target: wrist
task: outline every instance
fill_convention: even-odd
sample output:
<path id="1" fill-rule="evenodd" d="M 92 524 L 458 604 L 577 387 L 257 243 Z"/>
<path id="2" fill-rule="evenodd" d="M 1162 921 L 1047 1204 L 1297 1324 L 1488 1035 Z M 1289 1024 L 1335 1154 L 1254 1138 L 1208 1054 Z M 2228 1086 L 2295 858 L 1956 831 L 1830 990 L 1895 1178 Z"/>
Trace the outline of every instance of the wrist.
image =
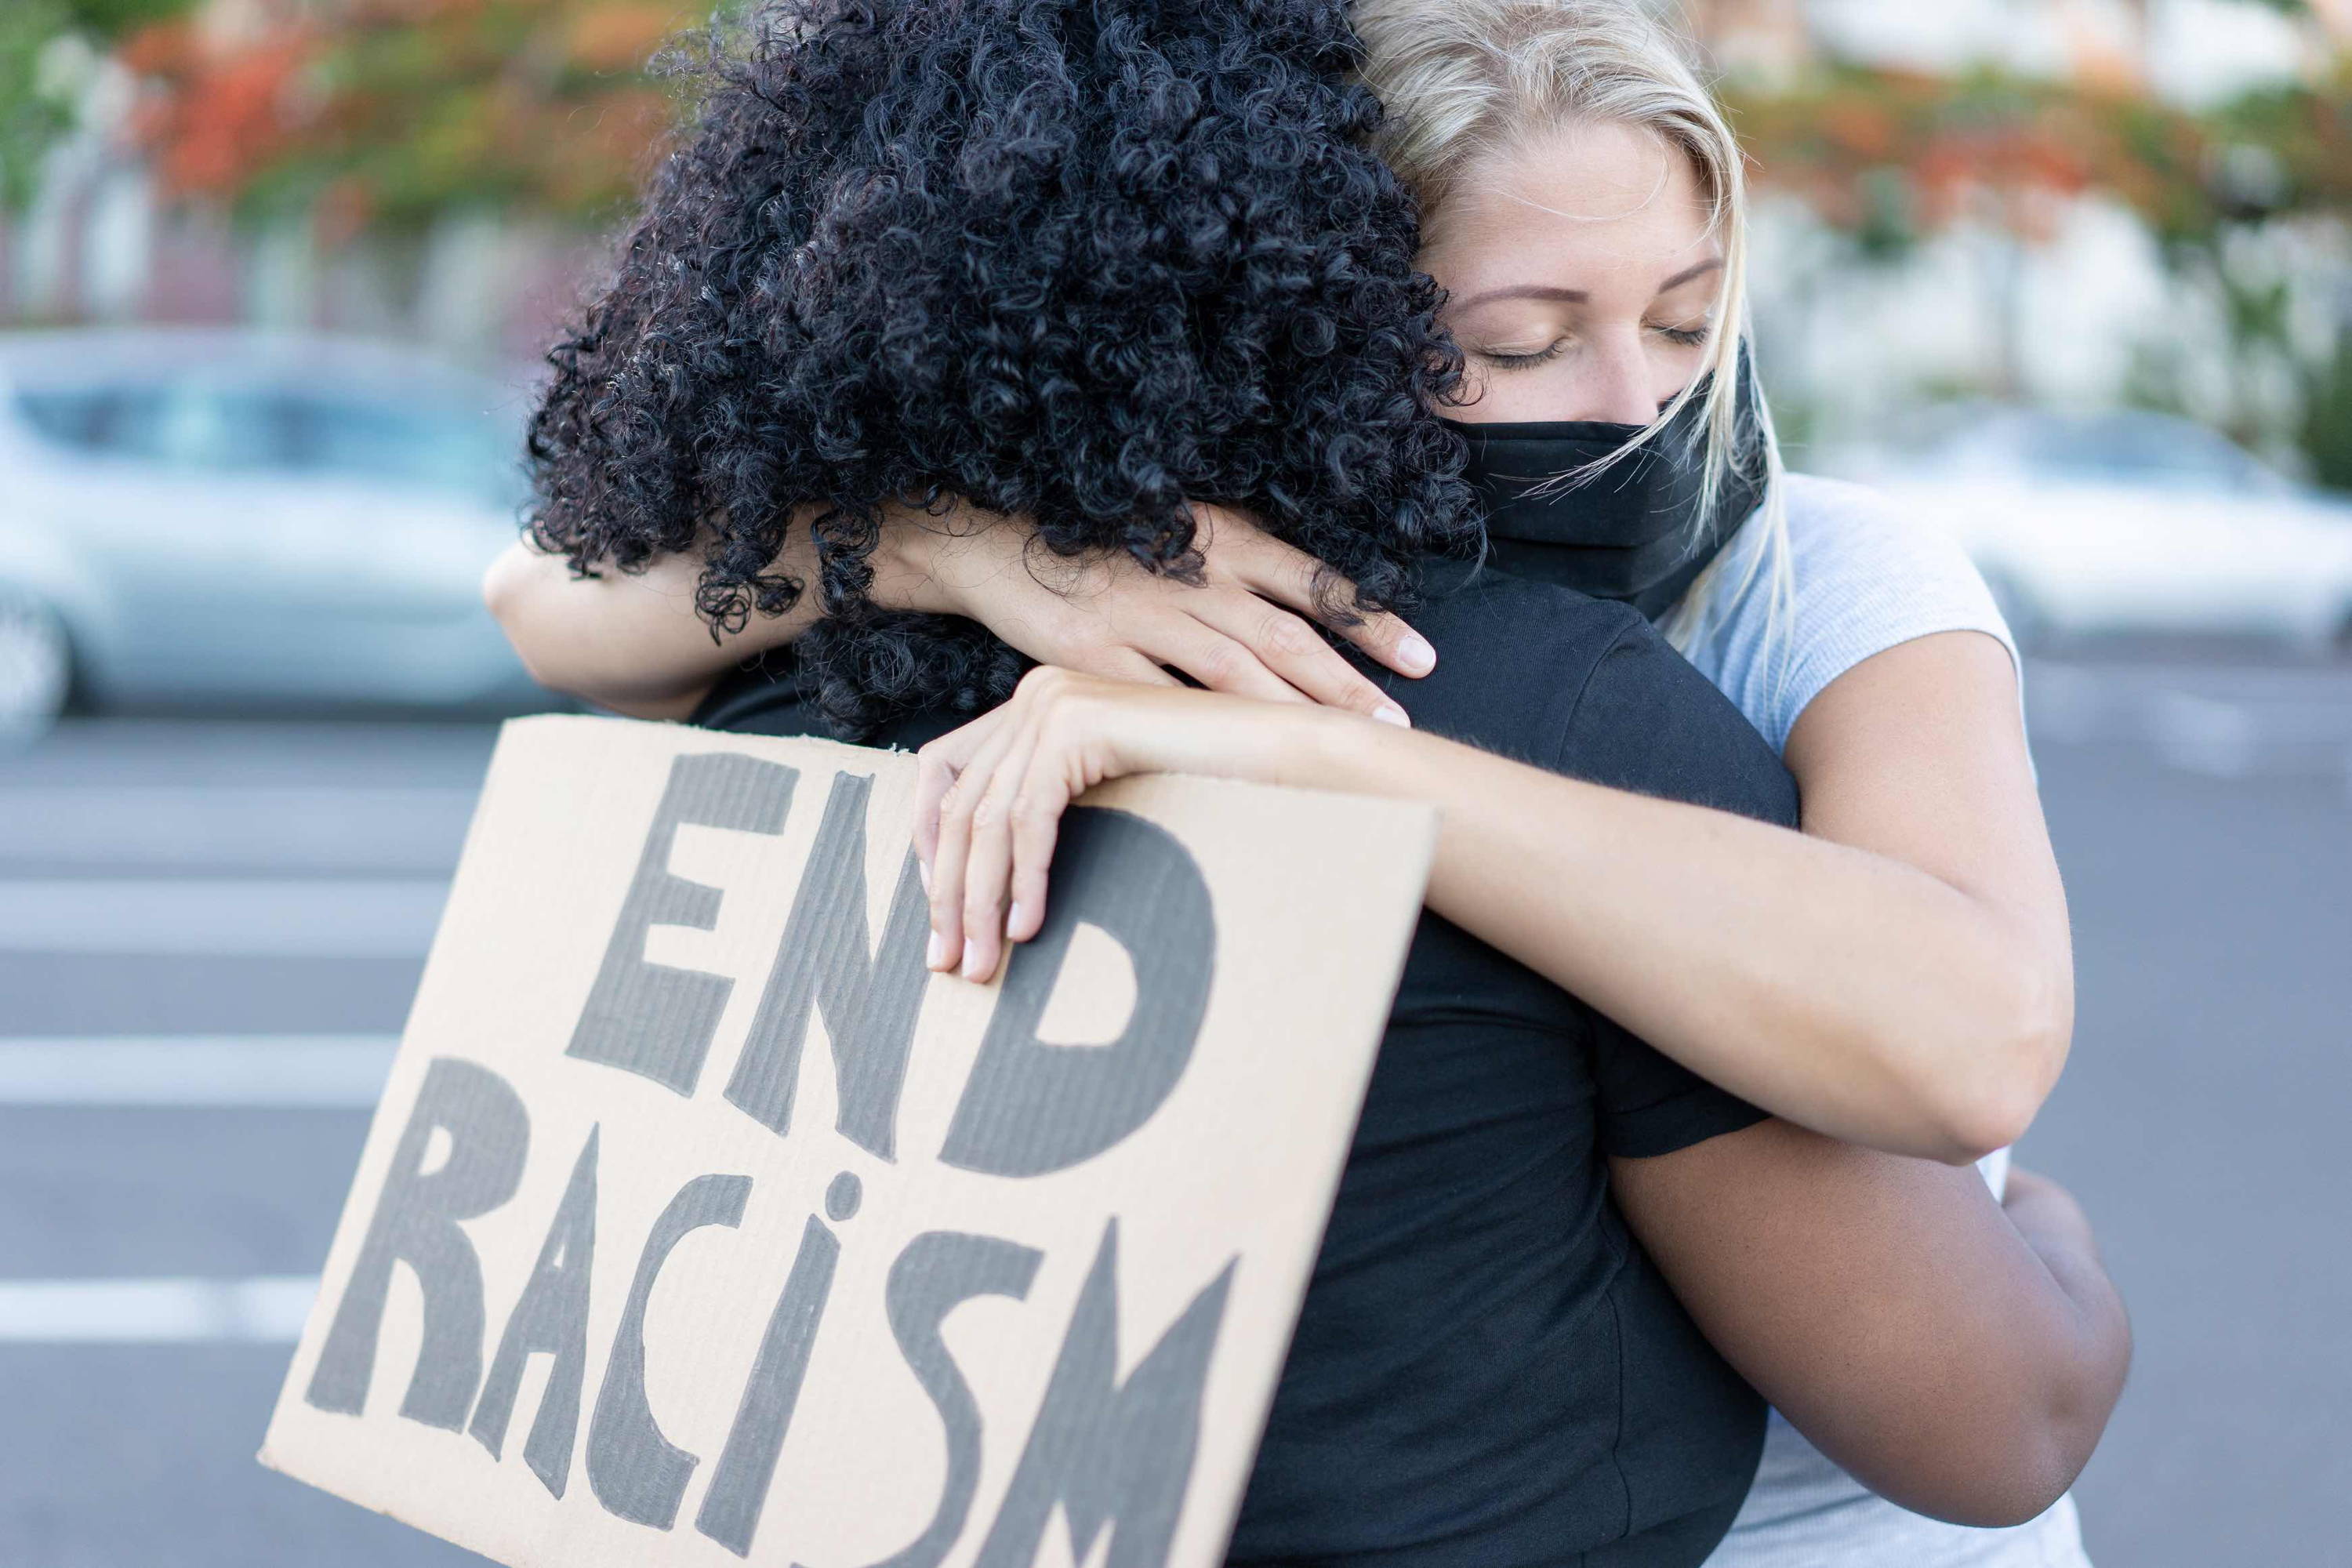
<path id="1" fill-rule="evenodd" d="M 939 552 L 954 513 L 942 517 L 912 506 L 892 506 L 885 510 L 882 524 L 869 563 L 874 574 L 872 602 L 885 609 L 942 615 L 968 614 L 949 575 L 937 571 Z"/>
<path id="2" fill-rule="evenodd" d="M 1388 785 L 1394 774 L 1393 747 L 1411 741 L 1412 731 L 1341 710 L 1319 706 L 1300 708 L 1285 705 L 1276 710 L 1282 716 L 1282 744 L 1276 760 L 1277 784 L 1348 794 L 1386 795 L 1393 792 Z"/>

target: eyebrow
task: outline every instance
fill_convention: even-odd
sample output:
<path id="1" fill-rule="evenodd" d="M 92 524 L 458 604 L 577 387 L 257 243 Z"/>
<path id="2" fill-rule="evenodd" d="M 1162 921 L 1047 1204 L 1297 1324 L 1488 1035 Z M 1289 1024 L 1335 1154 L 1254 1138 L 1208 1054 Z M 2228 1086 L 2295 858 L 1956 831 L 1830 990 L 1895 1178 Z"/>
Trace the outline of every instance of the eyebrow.
<path id="1" fill-rule="evenodd" d="M 1564 303 L 1580 304 L 1589 302 L 1588 291 L 1542 285 L 1523 285 L 1495 289 L 1452 303 L 1452 310 L 1465 310 L 1485 303 L 1506 299 L 1534 299 Z M 1659 286 L 1655 294 L 1662 296 L 1711 271 L 1721 269 L 1726 264 L 1721 258 L 1703 261 L 1672 277 Z"/>
<path id="2" fill-rule="evenodd" d="M 1721 269 L 1726 265 L 1722 258 L 1716 258 L 1699 263 L 1674 276 L 1660 285 L 1656 292 L 1662 296 L 1711 271 Z"/>
<path id="3" fill-rule="evenodd" d="M 1526 285 L 1491 290 L 1458 302 L 1453 307 L 1457 310 L 1466 310 L 1480 304 L 1498 300 L 1520 298 L 1543 300 L 1569 303 L 1586 303 L 1590 298 L 1587 291 L 1540 285 Z"/>

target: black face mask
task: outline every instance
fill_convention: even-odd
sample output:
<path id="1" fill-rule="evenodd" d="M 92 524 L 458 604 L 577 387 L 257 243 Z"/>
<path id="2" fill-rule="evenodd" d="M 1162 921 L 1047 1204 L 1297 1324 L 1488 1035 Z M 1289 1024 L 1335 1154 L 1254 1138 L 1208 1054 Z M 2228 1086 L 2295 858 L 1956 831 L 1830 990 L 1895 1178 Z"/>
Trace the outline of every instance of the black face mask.
<path id="1" fill-rule="evenodd" d="M 1678 414 L 1648 442 L 1597 475 L 1531 494 L 1549 481 L 1609 457 L 1640 436 L 1643 426 L 1591 421 L 1491 424 L 1444 422 L 1469 443 L 1465 477 L 1485 506 L 1490 562 L 1505 571 L 1564 585 L 1600 598 L 1627 602 L 1653 619 L 1669 612 L 1764 498 L 1765 475 L 1755 391 L 1743 357 L 1735 416 L 1741 440 L 1712 508 L 1703 510 L 1707 382 L 1702 381 Z"/>

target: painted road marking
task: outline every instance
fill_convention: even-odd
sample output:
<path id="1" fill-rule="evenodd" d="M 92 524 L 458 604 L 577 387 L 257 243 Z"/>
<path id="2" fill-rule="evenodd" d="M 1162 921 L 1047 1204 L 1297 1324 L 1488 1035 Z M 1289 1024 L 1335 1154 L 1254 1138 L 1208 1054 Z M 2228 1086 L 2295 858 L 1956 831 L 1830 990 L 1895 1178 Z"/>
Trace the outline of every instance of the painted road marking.
<path id="1" fill-rule="evenodd" d="M 235 956 L 422 958 L 429 947 L 449 885 L 440 879 L 0 879 L 0 951 L 57 953 Z"/>
<path id="2" fill-rule="evenodd" d="M 392 1036 L 327 1036 L 24 1037 L 0 1039 L 0 1106 L 121 1106 L 188 1108 L 372 1109 L 381 1094 L 397 1042 Z"/>
<path id="3" fill-rule="evenodd" d="M 68 866 L 445 873 L 457 860 L 478 792 L 459 788 L 92 784 L 0 787 L 0 859 Z"/>
<path id="4" fill-rule="evenodd" d="M 320 1283 L 316 1276 L 268 1276 L 229 1279 L 183 1278 L 0 1280 L 0 1343 L 86 1344 L 236 1342 L 286 1343 L 298 1339 Z"/>

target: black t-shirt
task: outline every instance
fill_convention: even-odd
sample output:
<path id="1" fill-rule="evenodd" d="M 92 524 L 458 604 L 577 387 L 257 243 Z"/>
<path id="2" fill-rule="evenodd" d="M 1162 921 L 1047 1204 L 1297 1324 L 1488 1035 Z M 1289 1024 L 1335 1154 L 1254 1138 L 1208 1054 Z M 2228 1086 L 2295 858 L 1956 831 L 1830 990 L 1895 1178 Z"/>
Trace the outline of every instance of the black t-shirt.
<path id="1" fill-rule="evenodd" d="M 1234 1563 L 1360 1568 L 1689 1568 L 1713 1550 L 1746 1494 L 1761 1448 L 1763 1403 L 1708 1347 L 1606 1199 L 1606 1157 L 1662 1155 L 1757 1121 L 1763 1114 L 1675 1065 L 1543 977 L 1427 911 L 1416 933 L 1231 1549 Z M 1443 564 L 1413 621 L 1439 650 L 1437 669 L 1421 681 L 1387 681 L 1419 727 L 1563 773 L 1792 825 L 1796 791 L 1781 763 L 1737 710 L 1631 610 L 1526 578 Z M 812 711 L 772 675 L 745 674 L 721 687 L 696 717 L 710 728 L 782 734 L 823 733 Z M 951 715 L 921 715 L 883 738 L 911 746 L 953 727 Z"/>

